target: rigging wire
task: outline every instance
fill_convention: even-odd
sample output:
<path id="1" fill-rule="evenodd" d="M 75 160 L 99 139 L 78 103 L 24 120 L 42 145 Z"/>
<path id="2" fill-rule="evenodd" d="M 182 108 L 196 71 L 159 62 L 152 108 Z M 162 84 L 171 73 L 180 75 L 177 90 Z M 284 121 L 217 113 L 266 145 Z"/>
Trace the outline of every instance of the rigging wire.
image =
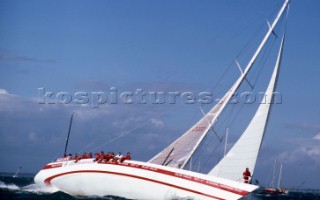
<path id="1" fill-rule="evenodd" d="M 262 23 L 259 28 L 249 39 L 241 49 L 239 53 L 237 54 L 236 59 L 241 58 L 239 57 L 243 56 L 244 52 L 248 52 L 248 50 L 251 46 L 254 47 L 253 42 L 256 37 L 258 40 L 258 36 L 266 26 L 266 24 L 264 23 Z M 211 91 L 215 91 L 217 87 L 221 84 L 222 80 L 225 80 L 225 76 L 226 77 L 228 72 L 231 70 L 234 65 L 234 61 L 232 61 L 228 66 L 226 69 L 215 84 L 213 84 L 213 87 L 209 90 Z M 273 6 L 271 14 L 269 14 L 269 18 L 271 18 L 271 16 L 274 16 L 277 11 L 278 8 L 280 4 L 279 1 L 277 4 Z M 226 87 L 219 89 L 222 91 L 223 91 L 227 90 L 229 86 L 224 86 Z M 246 24 L 250 24 L 252 23 L 248 23 Z M 259 20 L 254 20 L 257 21 Z M 257 19 L 256 17 L 255 19 Z M 218 91 L 217 93 L 219 93 Z"/>
<path id="2" fill-rule="evenodd" d="M 112 138 L 106 142 L 101 145 L 97 147 L 92 149 L 92 151 L 94 151 L 98 149 L 100 149 L 108 144 L 112 143 L 122 138 L 123 137 L 128 135 L 132 133 L 136 130 L 142 127 L 151 122 L 152 119 L 148 119 L 128 131 L 122 131 L 120 132 L 121 134 L 117 136 Z M 179 107 L 183 105 L 182 104 L 178 105 L 173 108 L 171 108 L 163 112 L 162 112 L 155 116 L 158 117 L 159 117 L 166 114 L 167 113 L 171 112 L 179 108 Z"/>
<path id="3" fill-rule="evenodd" d="M 94 142 L 92 142 L 90 143 L 83 148 L 79 151 L 77 153 L 79 154 L 83 152 L 88 148 L 94 144 Z"/>
<path id="4" fill-rule="evenodd" d="M 226 91 L 230 86 L 228 85 L 227 87 L 226 85 L 218 90 L 217 91 L 217 87 L 221 85 L 222 81 L 222 80 L 226 80 L 226 77 L 229 78 L 227 75 L 234 65 L 234 61 L 231 61 L 231 62 L 228 66 L 224 71 L 220 77 L 213 85 L 209 90 L 210 91 L 216 91 L 216 94 Z M 255 46 L 251 44 L 253 43 L 253 39 L 257 37 L 260 32 L 262 32 L 263 27 L 267 26 L 263 23 L 255 33 L 249 38 L 252 38 L 246 41 L 248 41 L 240 51 L 236 58 L 239 58 L 243 53 L 248 51 L 245 49 L 248 49 L 250 45 L 253 46 Z M 276 14 L 278 10 L 277 10 L 280 4 L 279 1 L 277 4 L 273 6 L 271 14 L 268 15 L 271 16 L 272 16 Z M 232 24 L 240 24 L 235 22 L 240 22 L 243 17 L 244 19 L 243 15 L 241 15 L 232 22 Z M 253 21 L 258 21 L 259 17 L 255 17 Z M 239 34 L 232 36 L 232 38 L 231 39 L 236 37 Z M 201 107 L 205 107 L 202 103 Z M 248 23 L 246 24 L 251 24 L 252 22 Z M 230 25 L 229 28 L 231 27 Z"/>
<path id="5" fill-rule="evenodd" d="M 258 37 L 263 30 L 264 29 L 268 26 L 267 25 L 264 21 L 259 27 L 252 35 L 249 40 L 247 40 L 246 44 L 242 47 L 240 51 L 236 57 L 236 58 L 240 58 L 238 57 L 243 56 L 243 54 L 249 51 L 249 49 L 254 47 L 255 46 L 253 44 L 255 40 L 259 40 L 259 38 Z M 281 5 L 279 1 L 276 5 L 274 5 L 272 9 L 270 9 L 271 11 L 267 18 L 268 19 L 273 18 L 271 17 L 275 16 L 278 11 L 279 5 Z M 255 18 L 257 19 L 259 18 Z M 255 20 L 257 21 L 259 20 Z"/>
<path id="6" fill-rule="evenodd" d="M 220 130 L 225 127 L 231 127 L 234 123 L 241 111 L 244 107 L 244 103 L 242 103 L 241 105 L 240 103 L 240 108 L 234 104 L 233 105 L 231 108 L 232 109 L 227 110 L 223 115 L 227 117 L 223 117 L 223 120 L 220 119 L 220 123 L 215 125 L 216 127 L 218 126 L 220 127 L 216 129 L 218 133 L 222 131 Z M 204 149 L 206 149 L 208 145 L 213 143 L 214 138 L 211 138 L 211 140 L 205 144 L 203 146 Z M 249 87 L 248 83 L 247 85 L 246 83 L 244 90 L 246 91 Z M 217 148 L 221 145 L 221 140 L 217 145 L 216 149 Z M 197 157 L 193 159 L 196 161 L 198 160 L 198 157 Z M 205 163 L 205 164 L 210 161 L 211 160 L 207 160 Z M 258 76 L 261 71 L 260 69 L 258 72 Z M 212 156 L 210 156 L 210 157 L 212 160 Z M 271 49 L 267 50 L 270 51 L 271 51 Z M 260 63 L 260 65 L 262 64 L 264 63 Z M 255 64 L 258 65 L 259 67 L 259 64 Z M 245 84 L 244 82 L 242 85 Z M 228 125 L 225 124 L 229 123 L 228 124 Z M 264 50 L 263 53 L 265 52 Z M 259 68 L 261 68 L 260 66 Z M 223 137 L 224 139 L 224 136 Z"/>
<path id="7" fill-rule="evenodd" d="M 219 121 L 222 123 L 216 125 L 220 126 L 220 127 L 217 132 L 221 132 L 221 129 L 225 127 L 232 127 L 234 123 L 245 106 L 245 104 L 241 102 L 240 107 L 235 106 L 237 105 L 232 106 L 230 110 L 226 113 L 224 113 L 224 117 L 223 121 Z M 213 152 L 209 155 L 209 158 L 205 161 L 204 166 L 208 164 L 208 163 L 212 163 L 212 162 L 215 157 L 216 156 L 212 156 L 215 155 L 217 150 L 221 145 L 221 142 L 217 144 L 217 145 Z M 265 51 L 264 50 L 264 54 L 268 54 L 269 55 L 271 53 L 265 53 L 271 51 L 271 48 L 270 48 Z M 254 73 L 258 76 L 259 76 L 262 70 L 259 70 L 258 73 Z M 245 90 L 249 89 L 249 85 L 246 85 L 244 89 Z M 221 155 L 217 157 L 220 157 L 219 161 L 223 156 L 222 152 L 221 154 Z M 211 137 L 211 141 L 209 141 L 207 145 L 213 142 Z M 266 63 L 264 62 L 260 62 L 260 64 L 258 63 L 259 65 L 264 64 Z M 274 43 L 275 42 L 273 42 L 272 47 Z M 225 136 L 222 137 L 225 138 Z M 258 67 L 261 68 L 263 67 Z M 265 57 L 264 55 L 263 57 Z"/>
<path id="8" fill-rule="evenodd" d="M 150 122 L 150 118 L 142 123 L 128 131 L 122 131 L 121 134 L 115 137 L 103 144 L 93 149 L 93 151 L 103 147 L 104 146 L 117 140 L 133 132 L 139 128 Z M 233 64 L 230 64 L 223 74 L 211 90 L 213 90 L 217 88 L 222 81 L 224 77 L 225 77 L 227 73 L 231 68 L 232 65 L 233 67 Z M 255 80 L 253 86 L 256 83 L 263 68 L 262 66 L 256 73 L 258 74 Z M 263 64 L 266 62 L 263 58 L 261 61 L 260 59 L 259 65 L 265 66 Z M 83 149 L 80 152 L 87 148 L 91 146 L 94 142 L 92 142 Z M 249 48 L 249 43 L 247 43 L 243 49 Z M 241 50 L 237 57 L 241 56 L 243 52 L 242 51 L 244 50 Z M 235 109 L 233 107 L 230 112 L 234 112 Z M 234 117 L 231 121 L 231 124 L 233 124 L 233 120 L 235 119 L 235 115 Z M 226 120 L 225 118 L 222 122 L 222 124 L 224 124 Z M 169 111 L 167 111 L 163 113 L 158 115 L 159 116 Z M 236 117 L 238 115 L 240 111 L 236 113 Z M 215 149 L 214 152 L 220 144 L 220 142 Z M 239 108 L 242 109 L 243 105 Z M 196 114 L 194 114 L 193 118 L 194 118 Z M 176 109 L 178 107 L 177 105 Z M 270 48 L 272 48 L 271 46 Z"/>
<path id="9" fill-rule="evenodd" d="M 210 91 L 215 91 L 216 89 L 225 78 L 227 75 L 227 74 L 234 65 L 234 61 L 231 61 L 231 62 L 228 66 L 215 84 L 211 84 L 214 86 L 210 88 Z M 262 25 L 261 25 L 259 29 L 252 35 L 248 41 L 240 51 L 238 55 L 235 57 L 237 58 L 241 56 L 243 52 L 246 52 L 246 50 L 250 44 L 253 40 L 253 38 L 257 38 L 258 33 L 262 32 L 262 28 L 266 25 L 264 24 Z M 242 19 L 242 22 L 244 18 L 242 14 L 240 17 L 235 19 L 233 22 L 233 23 L 238 24 L 240 24 L 235 22 L 241 22 Z M 235 35 L 230 38 L 232 39 L 240 35 L 238 34 L 233 34 Z M 274 10 L 273 13 L 276 13 L 276 9 L 274 8 L 277 8 L 275 5 L 273 9 Z M 220 89 L 224 91 L 230 86 L 228 86 L 224 87 L 226 88 Z M 257 17 L 252 20 L 254 21 L 258 21 L 257 19 L 260 17 Z M 253 22 L 248 22 L 247 25 L 247 26 Z M 241 27 L 241 28 L 246 29 L 246 26 L 245 28 Z M 230 25 L 229 28 L 231 27 Z"/>
<path id="10" fill-rule="evenodd" d="M 230 70 L 234 63 L 233 64 L 233 60 L 229 65 L 224 71 L 222 75 L 214 85 L 213 83 L 213 87 L 209 90 L 212 91 L 218 87 L 224 78 Z M 258 35 L 259 32 L 261 32 L 262 28 L 262 25 L 260 29 L 259 30 L 259 31 L 257 31 L 253 37 L 257 35 Z M 248 47 L 250 43 L 248 43 L 244 46 L 247 47 Z M 238 55 L 241 55 L 241 51 L 240 54 Z M 203 107 L 203 106 L 204 105 L 200 106 Z M 253 40 L 248 40 L 251 41 Z M 244 47 L 243 49 L 245 49 Z"/>
<path id="11" fill-rule="evenodd" d="M 256 77 L 254 80 L 254 85 L 256 84 L 262 71 L 262 70 L 266 64 L 266 58 L 270 56 L 271 52 L 271 48 L 272 50 L 275 43 L 276 38 L 270 42 L 268 46 L 269 47 L 264 50 L 266 51 L 263 51 L 263 54 L 259 60 L 259 63 L 255 65 L 259 66 L 257 68 L 257 70 L 253 74 L 254 76 L 252 77 Z M 240 109 L 232 119 L 230 124 L 233 124 L 234 120 L 239 113 L 243 106 L 241 106 Z M 217 144 L 217 145 L 211 154 L 211 155 L 214 154 L 218 147 L 219 145 L 220 147 L 221 142 Z M 204 164 L 205 166 L 213 156 L 210 156 L 208 160 L 207 158 Z M 193 159 L 197 161 L 200 158 L 198 157 L 197 157 Z M 205 146 L 204 144 L 204 148 L 206 148 L 209 143 L 208 142 Z M 282 17 L 281 24 L 282 26 L 283 19 Z M 224 124 L 224 121 L 223 122 Z"/>
<path id="12" fill-rule="evenodd" d="M 267 58 L 271 56 L 270 55 L 277 39 L 278 38 L 273 38 L 271 42 L 267 43 L 268 44 L 266 48 L 262 53 L 262 57 L 261 55 L 259 61 L 256 65 L 258 66 L 253 70 L 252 77 L 256 77 L 253 82 L 253 87 L 256 84 L 259 78 L 262 73 L 262 71 L 266 65 Z M 231 126 L 233 123 L 234 119 L 232 119 L 229 125 L 227 126 Z M 246 91 L 248 87 L 246 87 L 245 90 Z M 233 117 L 236 118 L 236 116 Z M 237 115 L 239 114 L 238 112 Z M 253 91 L 253 88 L 252 89 Z"/>

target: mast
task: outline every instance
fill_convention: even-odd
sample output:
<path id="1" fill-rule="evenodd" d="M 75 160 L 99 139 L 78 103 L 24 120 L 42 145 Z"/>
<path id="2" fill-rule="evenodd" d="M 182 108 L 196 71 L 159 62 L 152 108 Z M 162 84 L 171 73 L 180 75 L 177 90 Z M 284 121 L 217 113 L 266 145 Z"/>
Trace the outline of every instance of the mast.
<path id="1" fill-rule="evenodd" d="M 289 0 L 286 0 L 283 5 L 275 19 L 271 26 L 269 26 L 269 29 L 267 33 L 251 59 L 248 64 L 245 70 L 236 82 L 225 96 L 226 97 L 220 108 L 216 114 L 215 112 L 215 117 L 211 120 L 209 129 L 211 128 L 211 127 L 216 121 L 218 117 L 222 112 L 232 97 L 235 92 L 240 86 L 242 82 L 245 78 L 247 74 L 256 60 L 262 49 L 270 36 L 279 20 L 283 13 L 289 2 Z M 181 168 L 183 168 L 189 160 L 204 138 L 208 132 L 210 130 L 207 130 L 207 132 L 200 138 L 198 143 L 197 144 L 194 148 L 192 152 L 190 152 L 189 158 L 185 161 Z"/>
<path id="2" fill-rule="evenodd" d="M 282 164 L 281 162 L 280 168 L 278 180 L 278 188 L 280 188 L 281 181 L 282 177 Z"/>
<path id="3" fill-rule="evenodd" d="M 273 175 L 271 185 L 271 187 L 274 187 L 274 183 L 276 170 L 276 164 L 277 158 L 275 158 L 273 170 Z"/>
<path id="4" fill-rule="evenodd" d="M 13 178 L 19 177 L 18 176 L 18 174 L 22 167 L 20 166 L 19 166 L 16 172 L 13 176 Z"/>
<path id="5" fill-rule="evenodd" d="M 74 112 L 73 112 L 71 116 L 70 122 L 69 125 L 68 134 L 66 140 L 65 148 L 64 153 L 64 155 L 66 155 L 68 143 L 70 135 L 72 124 Z"/>
<path id="6" fill-rule="evenodd" d="M 253 65 L 261 51 L 274 29 L 284 11 L 288 4 L 289 0 L 286 0 L 272 24 L 271 26 L 269 23 L 269 29 L 263 39 L 261 43 L 257 49 L 249 62 L 246 67 L 244 71 L 241 70 L 241 75 L 234 84 L 215 106 L 202 118 L 193 126 L 186 132 L 180 137 L 150 160 L 149 162 L 161 165 L 165 159 L 169 156 L 171 161 L 169 166 L 177 168 L 184 168 L 211 128 L 217 120 L 219 116 L 227 105 L 233 95 L 240 86 L 243 81 Z M 173 149 L 174 147 L 174 152 L 169 152 Z"/>

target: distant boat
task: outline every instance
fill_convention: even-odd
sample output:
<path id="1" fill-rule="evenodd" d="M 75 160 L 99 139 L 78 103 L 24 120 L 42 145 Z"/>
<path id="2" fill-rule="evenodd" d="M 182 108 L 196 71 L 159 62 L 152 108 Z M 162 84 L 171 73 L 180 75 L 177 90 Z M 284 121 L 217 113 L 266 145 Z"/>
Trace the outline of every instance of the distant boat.
<path id="1" fill-rule="evenodd" d="M 101 159 L 96 161 L 94 158 L 73 160 L 66 156 L 44 166 L 37 174 L 34 179 L 37 184 L 54 188 L 74 196 L 103 196 L 110 195 L 133 199 L 155 200 L 172 199 L 199 199 L 203 200 L 222 199 L 239 199 L 257 189 L 259 187 L 242 181 L 244 169 L 249 168 L 253 174 L 266 127 L 278 76 L 284 41 L 284 34 L 281 41 L 275 66 L 265 93 L 265 103 L 261 103 L 249 124 L 241 136 L 229 151 L 207 174 L 195 172 L 187 169 L 187 164 L 191 162 L 192 157 L 206 136 L 219 119 L 221 114 L 243 82 L 247 79 L 247 75 L 256 61 L 262 49 L 274 31 L 276 25 L 287 7 L 289 0 L 285 1 L 271 25 L 268 21 L 269 29 L 244 70 L 238 65 L 241 74 L 231 87 L 215 106 L 187 131 L 147 162 L 128 160 L 121 162 L 109 161 Z M 65 156 L 67 152 L 67 143 L 66 141 Z M 68 139 L 70 133 L 69 127 Z"/>
<path id="2" fill-rule="evenodd" d="M 289 190 L 281 188 L 265 188 L 264 191 L 265 193 L 274 194 L 288 194 L 289 192 Z"/>
<path id="3" fill-rule="evenodd" d="M 19 166 L 15 173 L 12 177 L 14 178 L 18 177 L 18 175 L 19 173 L 22 168 L 23 167 Z"/>
<path id="4" fill-rule="evenodd" d="M 281 184 L 282 174 L 282 164 L 281 162 L 279 173 L 278 179 L 278 183 L 277 187 L 274 187 L 275 176 L 276 166 L 276 158 L 275 161 L 273 170 L 273 174 L 272 183 L 271 181 L 270 187 L 264 188 L 264 192 L 272 194 L 288 194 L 289 192 L 289 190 L 281 188 Z"/>

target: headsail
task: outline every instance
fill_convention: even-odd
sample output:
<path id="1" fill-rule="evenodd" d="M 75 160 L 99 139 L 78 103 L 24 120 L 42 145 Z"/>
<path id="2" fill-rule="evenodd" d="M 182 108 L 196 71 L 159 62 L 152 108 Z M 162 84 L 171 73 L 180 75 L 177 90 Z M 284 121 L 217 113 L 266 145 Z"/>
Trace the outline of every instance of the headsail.
<path id="1" fill-rule="evenodd" d="M 180 137 L 150 160 L 149 162 L 161 165 L 171 166 L 177 168 L 184 168 L 187 163 L 213 125 L 214 125 L 220 115 L 236 91 L 238 89 L 253 65 L 265 44 L 273 31 L 275 27 L 286 7 L 289 1 L 290 0 L 286 0 L 275 19 L 264 38 L 251 59 L 247 65 L 244 71 L 241 71 L 241 75 L 229 90 L 219 102 L 202 118 L 193 126 Z"/>
<path id="2" fill-rule="evenodd" d="M 157 164 L 169 166 L 177 168 L 183 168 L 190 158 L 192 154 L 210 129 L 217 117 L 219 112 L 221 112 L 221 108 L 225 107 L 225 102 L 227 102 L 231 97 L 234 91 L 232 86 L 230 93 L 227 93 L 221 100 L 222 103 L 219 103 L 215 106 L 202 118 L 192 127 L 180 137 L 170 145 L 149 161 L 149 162 Z"/>
<path id="3" fill-rule="evenodd" d="M 278 55 L 277 61 L 268 86 L 265 95 L 265 102 L 261 103 L 258 109 L 250 123 L 242 135 L 239 139 L 229 151 L 226 155 L 208 174 L 225 178 L 237 181 L 242 180 L 242 172 L 248 167 L 253 174 L 255 167 L 258 154 L 263 138 L 265 131 L 270 109 L 272 104 L 273 94 L 277 80 L 278 73 L 282 55 L 284 39 L 285 35 L 284 35 L 281 42 L 280 49 Z"/>

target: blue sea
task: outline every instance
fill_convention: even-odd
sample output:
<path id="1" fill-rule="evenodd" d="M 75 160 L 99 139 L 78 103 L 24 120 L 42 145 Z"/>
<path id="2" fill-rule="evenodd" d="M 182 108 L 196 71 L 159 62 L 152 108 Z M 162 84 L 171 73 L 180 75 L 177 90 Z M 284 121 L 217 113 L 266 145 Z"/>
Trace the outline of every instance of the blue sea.
<path id="1" fill-rule="evenodd" d="M 116 200 L 127 200 L 124 198 L 111 196 L 99 197 L 77 197 L 71 196 L 62 192 L 55 192 L 45 191 L 41 189 L 35 184 L 33 180 L 34 174 L 21 174 L 17 177 L 13 178 L 12 174 L 4 173 L 0 173 L 0 200 L 12 200 L 16 199 L 31 200 L 78 200 L 93 200 L 97 199 Z M 265 194 L 259 190 L 241 199 L 248 200 L 253 200 L 276 199 L 287 200 L 292 199 L 311 200 L 320 199 L 320 191 L 304 190 L 290 190 L 289 194 L 279 195 L 275 195 Z"/>

